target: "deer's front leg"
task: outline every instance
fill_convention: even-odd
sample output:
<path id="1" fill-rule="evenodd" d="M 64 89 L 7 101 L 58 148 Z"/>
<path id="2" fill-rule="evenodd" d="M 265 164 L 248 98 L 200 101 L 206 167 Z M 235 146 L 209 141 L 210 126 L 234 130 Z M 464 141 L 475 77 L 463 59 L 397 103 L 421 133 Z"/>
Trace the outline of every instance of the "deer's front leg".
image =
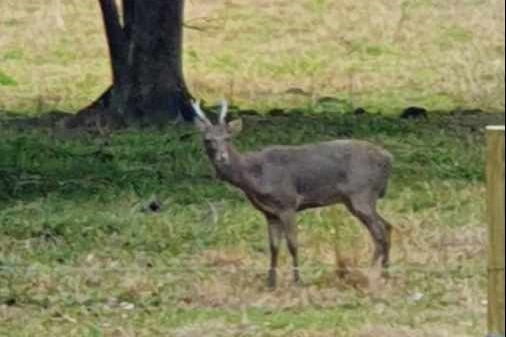
<path id="1" fill-rule="evenodd" d="M 266 216 L 268 222 L 269 240 L 271 256 L 271 264 L 268 277 L 268 287 L 272 289 L 276 288 L 277 284 L 277 272 L 279 252 L 283 233 L 283 229 L 282 224 L 279 219 L 269 215 Z"/>

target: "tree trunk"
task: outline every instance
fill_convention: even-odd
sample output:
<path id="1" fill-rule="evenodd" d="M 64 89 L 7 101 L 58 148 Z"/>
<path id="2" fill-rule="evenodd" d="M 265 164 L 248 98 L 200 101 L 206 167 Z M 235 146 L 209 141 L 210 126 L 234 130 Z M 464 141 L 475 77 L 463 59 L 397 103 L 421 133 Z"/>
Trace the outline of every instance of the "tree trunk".
<path id="1" fill-rule="evenodd" d="M 183 29 L 184 0 L 122 0 L 122 21 L 115 0 L 99 0 L 102 12 L 111 61 L 112 77 L 112 86 L 108 89 L 94 102 L 82 111 L 99 109 L 109 114 L 117 115 L 128 124 L 150 124 L 161 125 L 171 120 L 184 119 L 189 121 L 193 119 L 193 111 L 190 104 L 191 96 L 187 89 L 182 69 Z"/>
<path id="2" fill-rule="evenodd" d="M 172 117 L 185 116 L 191 118 L 193 113 L 189 104 L 190 97 L 184 79 L 182 70 L 183 22 L 184 0 L 139 0 L 135 7 L 135 23 L 132 38 L 132 68 L 137 77 L 134 85 L 136 114 L 135 118 L 147 119 L 162 122 L 166 121 L 168 111 L 172 113 Z"/>

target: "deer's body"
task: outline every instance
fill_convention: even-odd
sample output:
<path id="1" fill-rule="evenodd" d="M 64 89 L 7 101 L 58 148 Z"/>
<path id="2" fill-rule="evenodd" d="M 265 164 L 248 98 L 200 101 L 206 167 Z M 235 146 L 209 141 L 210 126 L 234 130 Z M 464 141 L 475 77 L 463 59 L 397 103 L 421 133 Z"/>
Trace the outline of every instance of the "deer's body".
<path id="1" fill-rule="evenodd" d="M 389 263 L 390 239 L 391 225 L 378 214 L 376 207 L 377 200 L 385 195 L 391 171 L 392 157 L 387 151 L 368 142 L 351 140 L 340 140 L 300 146 L 271 146 L 257 152 L 240 154 L 228 140 L 238 126 L 225 123 L 226 105 L 223 110 L 220 125 L 212 125 L 201 110 L 196 103 L 194 107 L 201 121 L 196 123 L 204 133 L 206 150 L 219 178 L 242 190 L 254 206 L 265 215 L 268 223 L 271 254 L 271 269 L 269 275 L 269 286 L 276 286 L 276 272 L 280 243 L 283 238 L 287 239 L 289 250 L 293 258 L 295 280 L 299 282 L 297 228 L 294 215 L 302 210 L 342 203 L 364 224 L 371 234 L 376 246 L 374 262 L 381 261 L 386 268 Z"/>
<path id="2" fill-rule="evenodd" d="M 272 146 L 257 152 L 252 152 L 241 154 L 230 144 L 227 149 L 233 165 L 225 167 L 214 163 L 218 176 L 223 180 L 241 189 L 257 208 L 263 212 L 276 214 L 285 211 L 292 211 L 296 212 L 311 208 L 323 207 L 340 203 L 349 203 L 352 196 L 366 193 L 379 198 L 385 196 L 392 158 L 388 152 L 367 142 L 348 140 L 338 140 L 322 143 L 299 146 Z"/>

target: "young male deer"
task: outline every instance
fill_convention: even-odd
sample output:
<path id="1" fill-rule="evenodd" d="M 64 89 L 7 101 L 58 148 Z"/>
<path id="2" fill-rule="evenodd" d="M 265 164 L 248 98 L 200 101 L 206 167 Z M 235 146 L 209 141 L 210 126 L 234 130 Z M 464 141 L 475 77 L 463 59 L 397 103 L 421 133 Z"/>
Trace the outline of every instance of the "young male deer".
<path id="1" fill-rule="evenodd" d="M 242 190 L 256 209 L 263 213 L 268 223 L 271 255 L 271 266 L 268 277 L 268 286 L 276 288 L 279 247 L 284 236 L 287 240 L 288 248 L 293 260 L 295 282 L 300 283 L 297 229 L 295 218 L 297 212 L 307 209 L 342 203 L 364 224 L 371 234 L 375 244 L 374 264 L 381 262 L 384 268 L 388 268 L 392 226 L 378 214 L 376 206 L 378 199 L 385 196 L 393 159 L 392 155 L 383 149 L 364 141 L 340 140 L 300 146 L 272 146 L 257 152 L 239 153 L 229 141 L 242 130 L 242 121 L 238 120 L 226 123 L 227 104 L 224 100 L 218 124 L 213 125 L 202 110 L 198 102 L 192 103 L 196 114 L 195 124 L 203 133 L 206 152 L 216 171 L 219 178 Z"/>

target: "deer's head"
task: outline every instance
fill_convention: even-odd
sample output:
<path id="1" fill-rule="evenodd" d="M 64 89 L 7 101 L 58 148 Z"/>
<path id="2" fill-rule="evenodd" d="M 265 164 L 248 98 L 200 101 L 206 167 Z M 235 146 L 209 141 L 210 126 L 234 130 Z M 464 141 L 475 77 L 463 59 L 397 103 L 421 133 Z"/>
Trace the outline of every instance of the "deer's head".
<path id="1" fill-rule="evenodd" d="M 226 118 L 228 111 L 228 103 L 224 100 L 222 105 L 218 123 L 214 124 L 209 120 L 201 108 L 199 102 L 191 102 L 196 115 L 195 122 L 196 127 L 203 133 L 205 148 L 209 157 L 214 164 L 221 167 L 225 167 L 230 165 L 230 156 L 228 144 L 231 139 L 242 131 L 242 120 L 237 120 L 227 123 Z"/>

